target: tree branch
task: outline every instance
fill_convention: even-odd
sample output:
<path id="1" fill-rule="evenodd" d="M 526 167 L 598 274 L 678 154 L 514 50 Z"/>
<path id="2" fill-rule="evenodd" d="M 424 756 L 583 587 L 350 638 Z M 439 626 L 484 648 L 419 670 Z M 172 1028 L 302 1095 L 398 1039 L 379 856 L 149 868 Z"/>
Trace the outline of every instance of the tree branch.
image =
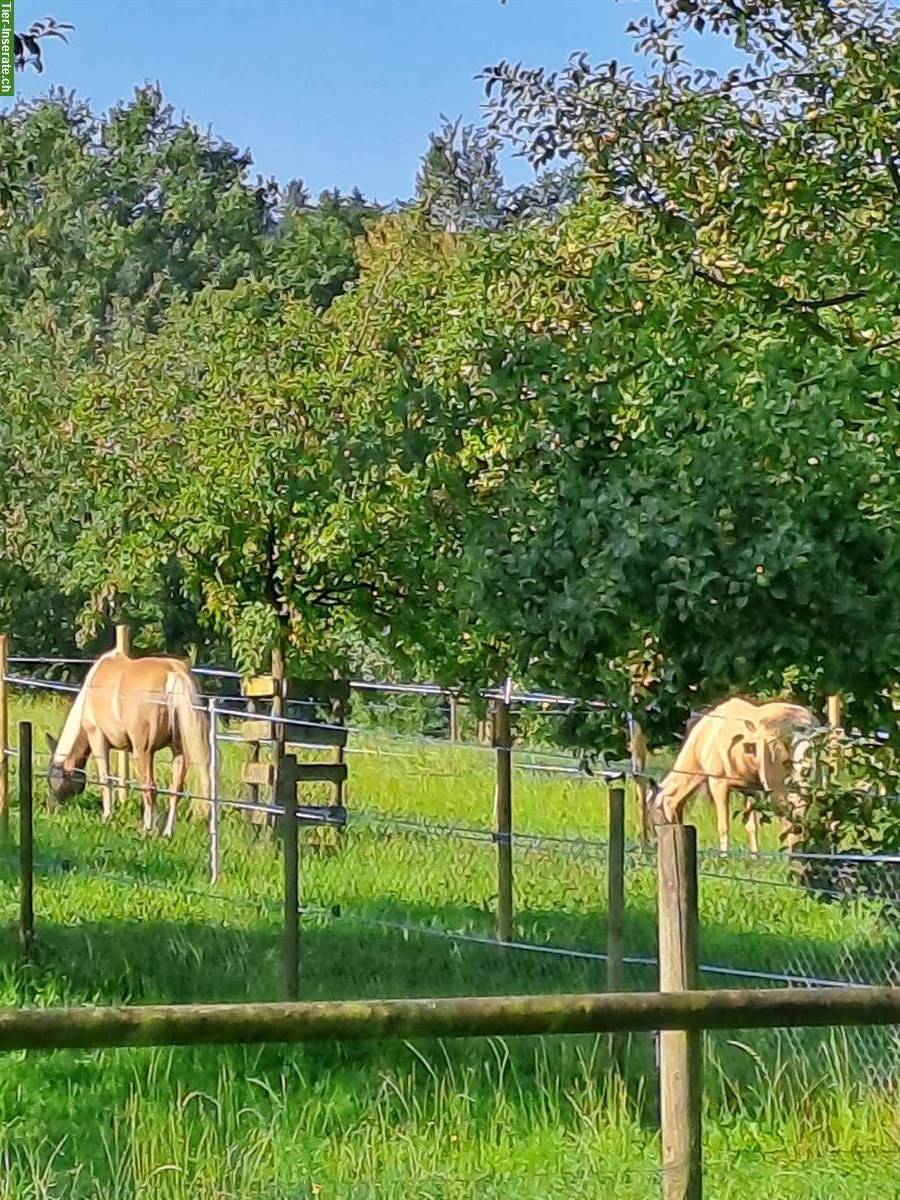
<path id="1" fill-rule="evenodd" d="M 860 299 L 866 295 L 866 291 L 861 289 L 838 294 L 834 296 L 817 298 L 792 296 L 783 289 L 776 290 L 770 285 L 764 285 L 763 297 L 774 307 L 787 308 L 795 308 L 799 313 L 808 314 L 816 310 L 835 307 Z M 740 285 L 735 281 L 729 281 L 694 264 L 694 275 L 724 290 L 736 290 Z M 824 327 L 816 326 L 819 332 L 824 332 Z"/>
<path id="2" fill-rule="evenodd" d="M 800 305 L 805 309 L 819 309 L 838 306 L 862 298 L 867 294 L 864 290 L 857 290 L 830 297 L 815 299 L 794 298 L 796 303 Z"/>

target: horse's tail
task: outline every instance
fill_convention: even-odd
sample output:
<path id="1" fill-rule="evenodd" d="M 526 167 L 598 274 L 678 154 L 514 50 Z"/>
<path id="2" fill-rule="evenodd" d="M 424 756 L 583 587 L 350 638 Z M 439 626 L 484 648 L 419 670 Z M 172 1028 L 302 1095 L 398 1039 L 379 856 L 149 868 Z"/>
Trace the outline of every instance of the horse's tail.
<path id="1" fill-rule="evenodd" d="M 193 816 L 208 817 L 211 797 L 209 735 L 207 715 L 202 706 L 202 700 L 193 678 L 188 672 L 172 672 L 167 681 L 167 693 L 171 710 L 176 718 L 180 742 L 188 770 L 193 766 L 197 768 L 200 778 L 200 789 L 194 796 L 191 811 Z"/>

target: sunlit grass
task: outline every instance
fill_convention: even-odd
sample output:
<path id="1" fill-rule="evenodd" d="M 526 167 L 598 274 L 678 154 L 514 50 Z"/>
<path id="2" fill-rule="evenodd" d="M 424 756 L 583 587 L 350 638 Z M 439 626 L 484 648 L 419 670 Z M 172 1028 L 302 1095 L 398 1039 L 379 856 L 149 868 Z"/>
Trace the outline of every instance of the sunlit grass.
<path id="1" fill-rule="evenodd" d="M 608 1072 L 606 1039 L 582 1037 L 316 1046 L 10 1054 L 0 1061 L 0 1198 L 139 1200 L 460 1197 L 657 1197 L 659 1159 L 652 1043 L 648 1037 L 631 1038 L 625 1083 Z M 240 812 L 222 813 L 221 883 L 209 887 L 207 830 L 181 814 L 172 843 L 140 836 L 138 796 L 104 828 L 95 793 L 62 813 L 49 814 L 37 757 L 37 962 L 20 968 L 12 924 L 17 902 L 14 854 L 0 860 L 0 905 L 8 920 L 0 944 L 0 1002 L 37 1004 L 264 999 L 280 998 L 281 861 L 276 840 L 250 837 Z M 512 951 L 399 929 L 437 927 L 491 937 L 495 926 L 496 858 L 490 840 L 418 834 L 358 819 L 360 811 L 488 831 L 493 800 L 493 758 L 489 751 L 371 733 L 350 742 L 349 829 L 337 854 L 302 849 L 302 992 L 308 998 L 560 991 L 603 988 L 604 962 Z M 718 1197 L 876 1197 L 894 1195 L 898 1128 L 894 1095 L 864 1086 L 853 1040 L 840 1033 L 735 1033 L 706 1038 L 706 1194 Z M 530 833 L 588 839 L 573 851 L 548 842 L 515 850 L 516 936 L 525 941 L 603 953 L 607 874 L 600 840 L 606 831 L 606 793 L 602 783 L 515 770 L 515 826 Z M 772 885 L 752 885 L 747 862 L 715 862 L 702 879 L 704 961 L 781 971 L 803 952 L 818 964 L 885 935 L 876 912 L 824 905 L 788 884 L 783 863 L 752 868 Z M 630 955 L 655 955 L 655 886 L 652 860 L 629 864 L 626 942 Z M 14 717 L 33 719 L 38 752 L 45 728 L 58 732 L 64 709 L 50 702 L 17 702 Z M 224 746 L 221 794 L 237 797 L 241 747 Z M 715 845 L 711 815 L 699 804 L 694 811 L 704 846 Z M 627 986 L 654 986 L 653 969 L 633 967 Z"/>

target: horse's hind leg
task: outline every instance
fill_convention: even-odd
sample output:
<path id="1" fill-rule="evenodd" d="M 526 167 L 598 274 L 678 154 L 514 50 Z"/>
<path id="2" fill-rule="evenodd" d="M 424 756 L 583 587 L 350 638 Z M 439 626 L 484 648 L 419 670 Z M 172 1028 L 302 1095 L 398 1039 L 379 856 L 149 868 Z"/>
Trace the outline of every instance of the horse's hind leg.
<path id="1" fill-rule="evenodd" d="M 179 797 L 183 790 L 187 771 L 187 764 L 184 752 L 173 753 L 169 801 L 169 807 L 168 816 L 164 831 L 165 837 L 170 837 L 173 832 L 178 801 Z"/>
<path id="2" fill-rule="evenodd" d="M 153 769 L 152 755 L 144 750 L 137 753 L 137 767 L 139 784 L 143 803 L 143 829 L 145 833 L 149 833 L 153 830 L 154 818 L 154 806 L 155 784 Z"/>

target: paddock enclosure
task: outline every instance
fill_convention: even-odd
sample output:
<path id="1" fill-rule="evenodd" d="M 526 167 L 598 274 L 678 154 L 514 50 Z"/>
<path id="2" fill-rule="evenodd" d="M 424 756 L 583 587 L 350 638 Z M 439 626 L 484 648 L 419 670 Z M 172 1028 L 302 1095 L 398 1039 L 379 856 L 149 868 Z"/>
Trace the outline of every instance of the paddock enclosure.
<path id="1" fill-rule="evenodd" d="M 611 761 L 587 775 L 576 757 L 553 747 L 548 728 L 572 707 L 569 699 L 500 688 L 485 695 L 487 725 L 455 697 L 436 687 L 356 681 L 306 681 L 282 691 L 280 712 L 267 676 L 250 683 L 218 668 L 197 669 L 210 722 L 215 801 L 209 821 L 192 819 L 183 804 L 172 840 L 140 836 L 139 795 L 123 774 L 113 822 L 102 825 L 93 778 L 84 796 L 55 812 L 48 808 L 43 730 L 57 734 L 85 664 L 18 660 L 10 655 L 5 675 L 11 832 L 18 830 L 20 721 L 33 728 L 33 947 L 16 987 L 22 1002 L 42 1001 L 52 976 L 59 1001 L 176 1004 L 591 993 L 601 991 L 654 992 L 661 986 L 656 843 L 642 844 L 630 761 Z M 733 825 L 731 854 L 719 857 L 711 803 L 698 799 L 686 818 L 698 827 L 698 988 L 866 991 L 897 984 L 896 907 L 900 886 L 896 859 L 839 857 L 816 862 L 816 887 L 804 886 L 767 824 L 759 857 L 748 856 L 738 819 Z M 757 1028 L 706 1033 L 706 1086 L 726 1108 L 742 1095 L 794 1098 L 831 1077 L 869 1099 L 890 1093 L 897 1083 L 897 1031 L 889 1024 L 845 1028 Z M 654 1078 L 658 1046 L 653 1033 L 632 1031 L 599 1048 L 631 1081 Z M 299 933 L 290 963 L 283 815 L 295 785 Z M 9 922 L 19 913 L 19 855 L 11 846 L 4 853 L 0 886 Z M 641 1178 L 656 1195 L 657 1169 L 645 1164 Z M 863 864 L 866 886 L 843 886 Z M 667 763 L 653 761 L 647 774 L 661 774 Z M 284 763 L 296 764 L 287 786 Z M 158 777 L 166 788 L 166 755 Z M 10 939 L 8 959 L 21 953 Z"/>

